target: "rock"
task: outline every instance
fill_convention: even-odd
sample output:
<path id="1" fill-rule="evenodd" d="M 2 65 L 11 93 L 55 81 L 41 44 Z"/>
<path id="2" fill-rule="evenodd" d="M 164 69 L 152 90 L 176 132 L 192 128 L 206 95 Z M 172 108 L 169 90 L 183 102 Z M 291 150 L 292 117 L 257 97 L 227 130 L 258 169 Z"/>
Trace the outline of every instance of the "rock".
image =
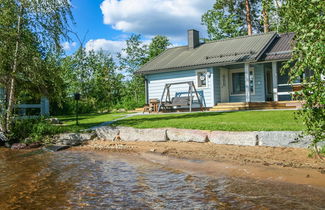
<path id="1" fill-rule="evenodd" d="M 64 146 L 52 145 L 54 146 L 48 146 L 43 148 L 43 150 L 50 152 L 55 152 L 63 150 L 70 148 L 71 147 L 66 145 Z"/>
<path id="2" fill-rule="evenodd" d="M 120 130 L 115 127 L 108 126 L 105 126 L 97 128 L 96 127 L 95 131 L 97 135 L 97 136 L 99 139 L 108 140 L 113 140 L 117 139 L 118 135 L 119 137 Z"/>
<path id="3" fill-rule="evenodd" d="M 37 142 L 33 142 L 35 143 L 28 144 L 28 146 L 26 147 L 31 148 L 37 148 L 41 146 L 41 143 Z"/>
<path id="4" fill-rule="evenodd" d="M 94 139 L 96 136 L 96 134 L 92 133 L 67 133 L 63 134 L 60 134 L 53 138 L 57 139 L 56 140 L 56 144 L 59 145 L 77 146 L 85 142 L 86 141 Z"/>
<path id="5" fill-rule="evenodd" d="M 48 118 L 47 121 L 51 124 L 61 124 L 60 120 L 57 118 Z"/>
<path id="6" fill-rule="evenodd" d="M 291 131 L 260 131 L 262 132 L 257 132 L 258 137 L 259 145 L 265 146 L 286 147 L 290 147 L 307 148 L 309 145 L 312 139 L 312 137 L 306 137 L 300 138 L 301 132 Z"/>
<path id="7" fill-rule="evenodd" d="M 28 148 L 27 144 L 23 143 L 14 143 L 11 147 L 11 149 L 15 150 L 26 149 Z"/>
<path id="8" fill-rule="evenodd" d="M 127 127 L 116 127 L 118 128 L 120 132 L 119 137 L 120 137 L 122 141 L 143 141 L 160 142 L 168 141 L 166 133 L 167 129 L 139 129 Z"/>
<path id="9" fill-rule="evenodd" d="M 217 131 L 213 131 L 209 134 L 208 138 L 210 141 L 216 144 L 225 144 L 238 145 L 242 145 L 253 146 L 258 145 L 258 141 L 256 132 L 237 132 Z"/>
<path id="10" fill-rule="evenodd" d="M 174 141 L 193 142 L 207 142 L 208 140 L 208 136 L 210 132 L 201 130 L 197 130 L 181 129 L 170 128 L 168 129 L 167 130 L 167 136 L 169 140 Z"/>

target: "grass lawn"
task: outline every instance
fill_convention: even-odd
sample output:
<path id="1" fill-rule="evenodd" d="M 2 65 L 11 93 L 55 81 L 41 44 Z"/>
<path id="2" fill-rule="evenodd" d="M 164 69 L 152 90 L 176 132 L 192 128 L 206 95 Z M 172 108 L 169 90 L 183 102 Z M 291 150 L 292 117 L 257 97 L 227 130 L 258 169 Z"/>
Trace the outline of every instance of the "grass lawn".
<path id="1" fill-rule="evenodd" d="M 119 122 L 114 123 L 115 126 L 126 126 L 138 128 L 158 128 L 167 127 L 191 129 L 210 130 L 237 131 L 299 131 L 303 129 L 303 124 L 294 118 L 294 111 L 242 111 L 240 112 L 208 112 L 196 113 L 174 114 L 150 115 L 140 116 L 136 116 L 118 121 Z"/>
<path id="2" fill-rule="evenodd" d="M 117 119 L 122 117 L 126 115 L 126 113 L 112 113 L 100 114 L 97 113 L 93 114 L 80 114 L 79 117 L 79 124 L 77 127 L 75 119 L 75 115 L 73 115 L 56 116 L 61 122 L 65 124 L 66 125 L 61 127 L 65 127 L 67 131 L 71 131 L 72 132 L 81 130 L 93 127 L 105 122 Z"/>

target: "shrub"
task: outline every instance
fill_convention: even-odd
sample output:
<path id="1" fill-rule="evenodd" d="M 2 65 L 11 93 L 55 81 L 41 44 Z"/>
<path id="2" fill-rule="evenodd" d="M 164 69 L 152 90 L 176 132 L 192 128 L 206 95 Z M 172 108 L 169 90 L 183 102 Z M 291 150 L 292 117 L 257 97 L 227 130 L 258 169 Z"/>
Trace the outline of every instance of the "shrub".
<path id="1" fill-rule="evenodd" d="M 14 142 L 22 142 L 26 143 L 37 142 L 43 142 L 47 136 L 51 136 L 60 133 L 64 132 L 66 130 L 62 127 L 53 125 L 48 122 L 44 119 L 18 119 L 20 120 L 16 120 L 14 124 L 11 132 L 9 136 L 9 139 Z"/>

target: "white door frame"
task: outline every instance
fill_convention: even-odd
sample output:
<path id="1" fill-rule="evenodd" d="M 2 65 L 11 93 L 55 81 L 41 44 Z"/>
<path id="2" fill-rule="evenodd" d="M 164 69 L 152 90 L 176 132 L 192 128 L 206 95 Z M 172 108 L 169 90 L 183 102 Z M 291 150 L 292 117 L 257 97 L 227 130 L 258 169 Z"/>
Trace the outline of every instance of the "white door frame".
<path id="1" fill-rule="evenodd" d="M 224 68 L 220 68 L 220 94 L 221 102 L 229 102 L 229 73 L 228 69 Z"/>

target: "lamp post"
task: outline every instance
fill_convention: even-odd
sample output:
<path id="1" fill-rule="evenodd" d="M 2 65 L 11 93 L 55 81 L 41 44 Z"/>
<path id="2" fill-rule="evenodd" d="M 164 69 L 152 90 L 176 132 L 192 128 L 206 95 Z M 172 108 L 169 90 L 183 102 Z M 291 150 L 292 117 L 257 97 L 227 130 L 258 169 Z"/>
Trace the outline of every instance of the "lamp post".
<path id="1" fill-rule="evenodd" d="M 79 125 L 78 118 L 78 108 L 79 104 L 78 103 L 80 99 L 80 93 L 75 93 L 74 96 L 74 98 L 76 102 L 76 125 Z"/>

